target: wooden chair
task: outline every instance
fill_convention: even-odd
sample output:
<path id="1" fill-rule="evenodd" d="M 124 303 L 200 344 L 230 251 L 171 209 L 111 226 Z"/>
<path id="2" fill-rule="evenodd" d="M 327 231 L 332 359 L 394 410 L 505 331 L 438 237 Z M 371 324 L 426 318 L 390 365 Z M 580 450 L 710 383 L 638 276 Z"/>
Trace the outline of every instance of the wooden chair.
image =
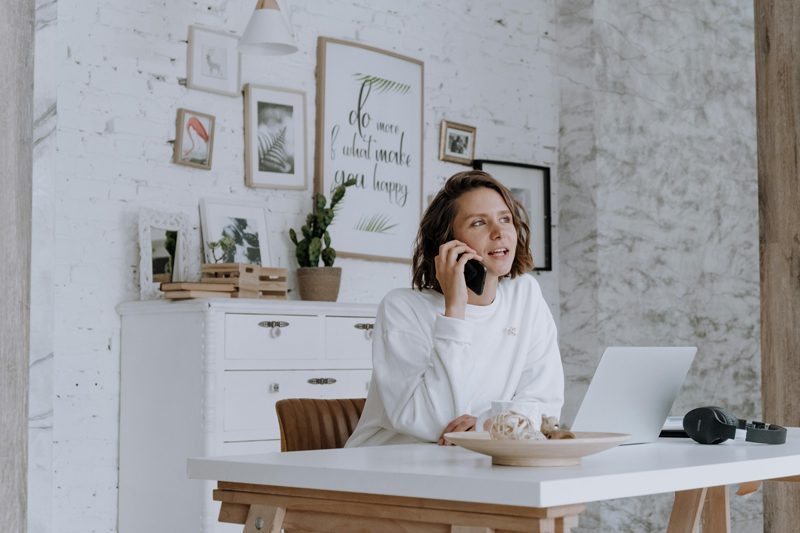
<path id="1" fill-rule="evenodd" d="M 366 398 L 355 399 L 289 399 L 279 400 L 275 406 L 279 423 L 282 452 L 337 448 L 343 447 L 357 425 L 365 404 Z"/>

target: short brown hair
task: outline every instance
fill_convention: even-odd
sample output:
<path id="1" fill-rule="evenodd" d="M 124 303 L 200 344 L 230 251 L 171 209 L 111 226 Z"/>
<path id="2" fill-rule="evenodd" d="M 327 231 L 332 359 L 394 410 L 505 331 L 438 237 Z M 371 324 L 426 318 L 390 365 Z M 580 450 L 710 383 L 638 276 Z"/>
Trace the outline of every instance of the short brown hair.
<path id="1" fill-rule="evenodd" d="M 517 242 L 514 259 L 509 275 L 511 279 L 532 269 L 533 261 L 529 246 L 529 238 L 530 232 L 527 213 L 523 207 L 513 196 L 507 188 L 486 172 L 479 170 L 471 170 L 458 173 L 450 177 L 426 210 L 421 220 L 415 243 L 412 264 L 413 271 L 412 286 L 420 290 L 427 288 L 442 292 L 436 277 L 435 258 L 438 254 L 440 245 L 453 239 L 453 224 L 457 211 L 457 200 L 465 193 L 481 187 L 490 189 L 499 193 L 511 212 L 514 226 L 517 233 Z"/>

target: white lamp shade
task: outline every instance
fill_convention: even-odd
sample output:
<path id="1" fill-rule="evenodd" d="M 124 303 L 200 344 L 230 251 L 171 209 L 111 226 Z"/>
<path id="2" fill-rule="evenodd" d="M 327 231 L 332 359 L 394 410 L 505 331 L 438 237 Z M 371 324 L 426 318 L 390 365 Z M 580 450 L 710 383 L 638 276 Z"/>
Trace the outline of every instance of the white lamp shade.
<path id="1" fill-rule="evenodd" d="M 290 54 L 298 51 L 293 35 L 288 23 L 279 10 L 266 8 L 255 10 L 242 36 L 239 41 L 238 50 L 244 54 L 278 55 Z"/>

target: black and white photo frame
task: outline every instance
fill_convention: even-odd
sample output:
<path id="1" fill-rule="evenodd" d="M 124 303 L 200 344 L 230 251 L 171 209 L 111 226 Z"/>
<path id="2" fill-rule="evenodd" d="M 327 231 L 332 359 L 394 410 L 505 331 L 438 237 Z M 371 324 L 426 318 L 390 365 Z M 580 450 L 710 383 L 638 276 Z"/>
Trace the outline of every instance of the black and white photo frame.
<path id="1" fill-rule="evenodd" d="M 192 258 L 189 253 L 189 225 L 187 216 L 182 213 L 171 213 L 143 207 L 139 213 L 138 227 L 140 256 L 139 270 L 140 296 L 142 300 L 159 298 L 162 294 L 159 287 L 162 282 L 188 281 L 188 273 L 191 267 Z"/>

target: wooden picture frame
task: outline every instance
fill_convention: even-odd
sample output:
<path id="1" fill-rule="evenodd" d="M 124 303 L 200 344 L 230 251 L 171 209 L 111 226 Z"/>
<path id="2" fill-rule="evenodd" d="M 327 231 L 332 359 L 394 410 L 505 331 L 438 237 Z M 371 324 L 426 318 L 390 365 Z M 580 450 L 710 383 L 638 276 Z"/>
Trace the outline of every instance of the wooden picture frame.
<path id="1" fill-rule="evenodd" d="M 423 90 L 424 66 L 422 61 L 362 44 L 319 36 L 317 52 L 318 56 L 315 190 L 329 196 L 333 188 L 352 177 L 357 179 L 356 185 L 348 189 L 329 231 L 338 256 L 404 262 L 410 262 L 422 208 L 423 136 Z"/>
<path id="2" fill-rule="evenodd" d="M 205 263 L 235 263 L 256 264 L 262 266 L 271 266 L 271 260 L 265 212 L 263 202 L 205 198 L 200 200 L 200 213 Z"/>
<path id="3" fill-rule="evenodd" d="M 440 130 L 439 160 L 469 165 L 473 163 L 475 151 L 476 128 L 468 125 L 442 120 Z"/>
<path id="4" fill-rule="evenodd" d="M 188 232 L 189 226 L 188 217 L 182 213 L 171 213 L 143 207 L 139 212 L 138 227 L 140 258 L 139 268 L 140 296 L 142 300 L 158 298 L 162 296 L 159 283 L 166 282 L 188 281 L 188 274 L 190 263 Z"/>
<path id="5" fill-rule="evenodd" d="M 304 92 L 295 90 L 247 84 L 244 89 L 245 123 L 245 157 L 246 161 L 245 182 L 249 187 L 305 190 L 307 186 L 306 157 L 307 137 L 306 132 L 306 98 Z"/>
<path id="6" fill-rule="evenodd" d="M 210 170 L 212 162 L 215 122 L 215 116 L 181 108 L 177 110 L 176 125 L 176 136 L 173 153 L 173 163 L 206 170 Z"/>
<path id="7" fill-rule="evenodd" d="M 230 96 L 238 96 L 240 92 L 240 56 L 238 52 L 238 36 L 234 34 L 213 30 L 199 26 L 193 25 L 189 27 L 187 53 L 187 74 L 186 85 L 190 88 Z"/>
<path id="8" fill-rule="evenodd" d="M 552 255 L 551 228 L 552 224 L 550 190 L 550 167 L 520 163 L 489 160 L 473 160 L 473 168 L 486 171 L 508 188 L 514 196 L 526 209 L 529 215 L 530 235 L 530 246 L 534 261 L 534 271 L 552 271 Z"/>

